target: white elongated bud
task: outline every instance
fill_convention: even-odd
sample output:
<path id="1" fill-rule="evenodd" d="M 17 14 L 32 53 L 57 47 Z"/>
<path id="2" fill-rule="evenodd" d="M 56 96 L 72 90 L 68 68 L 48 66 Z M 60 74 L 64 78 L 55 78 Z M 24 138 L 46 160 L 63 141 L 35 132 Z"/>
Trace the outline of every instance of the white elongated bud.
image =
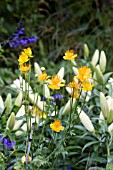
<path id="1" fill-rule="evenodd" d="M 42 75 L 42 72 L 40 67 L 38 63 L 36 61 L 34 64 L 35 74 L 40 75 L 38 76 Z"/>
<path id="2" fill-rule="evenodd" d="M 93 55 L 91 63 L 92 61 L 93 65 L 96 65 L 98 63 L 99 57 L 99 51 L 100 50 L 96 49 Z"/>
<path id="3" fill-rule="evenodd" d="M 17 113 L 16 116 L 16 118 L 19 118 L 25 115 L 25 106 L 23 104 Z M 24 120 L 24 118 L 19 119 L 21 120 L 17 120 L 16 119 L 15 124 L 13 128 L 13 130 L 15 130 L 19 129 L 19 128 L 23 122 Z"/>
<path id="4" fill-rule="evenodd" d="M 20 107 L 22 103 L 22 96 L 23 98 L 22 92 L 20 92 L 15 101 L 15 106 L 16 106 Z"/>
<path id="5" fill-rule="evenodd" d="M 88 131 L 93 132 L 95 131 L 94 127 L 91 121 L 84 111 L 81 111 L 79 115 L 79 117 L 81 121 L 84 126 Z M 79 112 L 78 111 L 78 113 L 79 113 Z"/>
<path id="6" fill-rule="evenodd" d="M 3 112 L 5 107 L 4 104 L 2 97 L 0 95 L 0 113 L 2 113 Z"/>
<path id="7" fill-rule="evenodd" d="M 73 98 L 73 102 L 72 104 L 72 99 L 68 100 L 68 101 L 64 107 L 63 112 L 62 110 L 62 115 L 65 114 L 69 113 L 71 108 L 72 107 L 74 106 L 76 99 Z M 72 105 L 73 106 L 71 106 L 71 105 Z"/>
<path id="8" fill-rule="evenodd" d="M 12 130 L 15 124 L 15 113 L 13 111 L 8 119 L 6 127 L 6 129 L 8 129 Z"/>
<path id="9" fill-rule="evenodd" d="M 5 103 L 6 113 L 9 113 L 12 107 L 12 101 L 11 94 L 9 93 L 6 98 Z"/>
<path id="10" fill-rule="evenodd" d="M 108 127 L 108 132 L 113 132 L 113 123 L 111 123 Z"/>
<path id="11" fill-rule="evenodd" d="M 109 108 L 109 116 L 107 122 L 110 123 L 113 121 L 113 98 L 109 96 L 107 97 L 107 101 Z"/>
<path id="12" fill-rule="evenodd" d="M 60 67 L 62 68 L 58 71 L 57 75 L 61 78 L 59 79 L 63 79 L 64 75 L 64 71 L 65 71 L 64 67 Z"/>
<path id="13" fill-rule="evenodd" d="M 101 71 L 104 72 L 105 72 L 106 66 L 106 56 L 104 51 L 101 51 L 100 55 L 100 59 L 99 63 Z"/>
<path id="14" fill-rule="evenodd" d="M 89 56 L 89 49 L 87 44 L 84 44 L 84 54 L 87 59 Z"/>
<path id="15" fill-rule="evenodd" d="M 96 76 L 97 80 L 99 84 L 103 85 L 103 76 L 99 66 L 98 64 L 95 68 Z"/>
<path id="16" fill-rule="evenodd" d="M 43 94 L 45 98 L 49 98 L 50 96 L 50 91 L 46 83 L 45 85 L 44 83 L 43 88 Z"/>
<path id="17" fill-rule="evenodd" d="M 102 112 L 103 115 L 106 120 L 108 119 L 109 115 L 109 108 L 106 98 L 102 92 L 100 92 L 100 105 Z"/>
<path id="18" fill-rule="evenodd" d="M 99 124 L 100 124 L 105 120 L 103 115 L 101 111 L 100 113 L 99 120 Z"/>
<path id="19" fill-rule="evenodd" d="M 78 73 L 78 69 L 76 67 L 72 67 L 74 74 L 77 75 Z"/>

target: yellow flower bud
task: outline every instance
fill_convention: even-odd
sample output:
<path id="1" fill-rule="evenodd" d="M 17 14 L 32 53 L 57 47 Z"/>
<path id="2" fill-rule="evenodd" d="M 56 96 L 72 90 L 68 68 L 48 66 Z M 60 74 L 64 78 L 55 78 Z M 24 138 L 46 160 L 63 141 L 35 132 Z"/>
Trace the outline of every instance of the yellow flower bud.
<path id="1" fill-rule="evenodd" d="M 105 72 L 106 66 L 106 56 L 104 51 L 101 51 L 99 64 L 100 66 L 101 71 L 104 72 Z"/>
<path id="2" fill-rule="evenodd" d="M 100 105 L 102 112 L 103 115 L 106 120 L 108 119 L 109 115 L 109 108 L 106 98 L 102 92 L 100 92 Z"/>
<path id="3" fill-rule="evenodd" d="M 8 129 L 12 130 L 15 124 L 15 113 L 13 111 L 8 119 L 6 127 L 6 129 Z"/>
<path id="4" fill-rule="evenodd" d="M 81 111 L 79 115 L 79 117 L 81 121 L 84 126 L 88 131 L 93 132 L 95 131 L 94 127 L 91 121 L 87 115 L 86 115 L 84 111 Z M 79 108 L 78 110 L 80 110 Z M 78 111 L 78 113 L 79 113 L 79 112 Z"/>
<path id="5" fill-rule="evenodd" d="M 89 56 L 89 49 L 87 44 L 84 44 L 84 54 L 87 59 Z"/>
<path id="6" fill-rule="evenodd" d="M 96 66 L 97 62 L 98 64 L 99 56 L 99 51 L 100 50 L 96 49 L 93 55 L 92 59 L 91 63 L 92 61 L 92 64 Z"/>

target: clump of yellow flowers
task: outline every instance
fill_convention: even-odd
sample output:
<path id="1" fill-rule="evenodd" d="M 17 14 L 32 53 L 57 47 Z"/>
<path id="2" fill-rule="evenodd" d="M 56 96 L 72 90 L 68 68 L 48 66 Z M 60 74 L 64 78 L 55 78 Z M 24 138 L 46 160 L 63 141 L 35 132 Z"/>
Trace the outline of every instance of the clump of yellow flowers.
<path id="1" fill-rule="evenodd" d="M 22 51 L 20 55 L 19 56 L 18 63 L 19 61 L 19 68 L 21 71 L 22 72 L 26 74 L 30 69 L 31 68 L 31 64 L 27 62 L 31 61 L 30 60 L 30 58 L 34 57 L 32 56 L 32 52 L 30 47 L 27 48 L 23 50 L 23 53 Z"/>

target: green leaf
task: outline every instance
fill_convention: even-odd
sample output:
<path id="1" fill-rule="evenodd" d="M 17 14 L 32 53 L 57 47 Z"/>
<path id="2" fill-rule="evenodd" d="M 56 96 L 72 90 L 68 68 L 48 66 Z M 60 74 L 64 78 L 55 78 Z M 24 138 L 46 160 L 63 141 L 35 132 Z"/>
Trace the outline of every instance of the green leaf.
<path id="1" fill-rule="evenodd" d="M 94 144 L 100 143 L 100 141 L 93 141 L 88 143 L 83 147 L 82 152 L 88 147 Z"/>

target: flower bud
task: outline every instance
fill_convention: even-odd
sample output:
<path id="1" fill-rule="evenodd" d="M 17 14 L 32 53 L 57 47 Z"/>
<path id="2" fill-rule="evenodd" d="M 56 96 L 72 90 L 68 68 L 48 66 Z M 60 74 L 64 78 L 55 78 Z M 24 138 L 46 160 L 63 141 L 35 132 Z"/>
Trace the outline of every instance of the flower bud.
<path id="1" fill-rule="evenodd" d="M 68 101 L 64 107 L 63 112 L 62 110 L 62 115 L 65 114 L 69 113 L 71 108 L 72 107 L 74 106 L 76 99 L 73 98 L 73 99 L 73 104 L 71 100 L 72 100 L 72 99 L 69 100 Z M 72 105 L 73 106 L 71 106 L 71 105 Z"/>
<path id="2" fill-rule="evenodd" d="M 45 98 L 49 98 L 50 96 L 50 91 L 46 83 L 45 85 L 44 83 L 43 88 L 43 95 Z"/>
<path id="3" fill-rule="evenodd" d="M 76 67 L 72 67 L 74 74 L 77 75 L 78 73 L 78 69 Z"/>
<path id="4" fill-rule="evenodd" d="M 107 101 L 109 108 L 109 116 L 107 122 L 110 123 L 113 121 L 113 98 L 112 98 L 109 96 L 108 95 Z"/>
<path id="5" fill-rule="evenodd" d="M 113 123 L 111 123 L 108 127 L 108 132 L 113 132 Z"/>
<path id="6" fill-rule="evenodd" d="M 4 103 L 2 97 L 0 95 L 0 114 L 3 112 L 5 107 L 4 108 Z"/>
<path id="7" fill-rule="evenodd" d="M 8 115 L 12 107 L 12 101 L 11 94 L 9 93 L 6 98 L 5 103 L 6 112 Z"/>
<path id="8" fill-rule="evenodd" d="M 38 63 L 36 61 L 34 64 L 35 74 L 42 75 L 42 72 L 40 67 Z"/>
<path id="9" fill-rule="evenodd" d="M 79 117 L 81 121 L 84 126 L 88 131 L 93 132 L 95 131 L 94 127 L 91 121 L 87 115 L 86 115 L 84 111 L 81 111 L 79 115 Z M 78 113 L 79 113 L 79 112 L 78 111 Z"/>
<path id="10" fill-rule="evenodd" d="M 96 77 L 99 84 L 103 85 L 103 80 L 104 82 L 102 73 L 99 66 L 99 65 L 95 67 Z"/>
<path id="11" fill-rule="evenodd" d="M 108 119 L 109 115 L 109 108 L 106 98 L 102 92 L 100 92 L 100 105 L 102 112 L 103 115 L 106 120 Z"/>
<path id="12" fill-rule="evenodd" d="M 106 66 L 106 56 L 104 51 L 101 51 L 99 64 L 100 66 L 101 71 L 104 72 L 105 72 Z"/>
<path id="13" fill-rule="evenodd" d="M 96 49 L 93 55 L 91 63 L 92 61 L 93 65 L 96 65 L 98 63 L 99 57 L 99 51 L 100 50 Z"/>
<path id="14" fill-rule="evenodd" d="M 13 111 L 8 119 L 6 127 L 6 129 L 8 129 L 12 130 L 15 124 L 15 113 Z"/>
<path id="15" fill-rule="evenodd" d="M 58 72 L 57 74 L 59 78 L 60 76 L 60 79 L 63 79 L 64 75 L 64 70 L 65 70 L 63 66 Z"/>
<path id="16" fill-rule="evenodd" d="M 16 118 L 19 118 L 25 115 L 25 106 L 23 104 L 17 113 L 16 116 Z M 23 122 L 24 120 L 24 118 L 22 118 L 20 119 L 15 121 L 15 126 L 14 124 L 13 130 L 15 130 L 19 129 L 19 128 Z"/>
<path id="17" fill-rule="evenodd" d="M 22 103 L 22 96 L 23 98 L 22 92 L 20 92 L 15 101 L 15 106 L 16 106 L 20 107 Z"/>
<path id="18" fill-rule="evenodd" d="M 87 59 L 89 56 L 89 49 L 87 44 L 84 44 L 84 54 L 86 57 Z"/>

